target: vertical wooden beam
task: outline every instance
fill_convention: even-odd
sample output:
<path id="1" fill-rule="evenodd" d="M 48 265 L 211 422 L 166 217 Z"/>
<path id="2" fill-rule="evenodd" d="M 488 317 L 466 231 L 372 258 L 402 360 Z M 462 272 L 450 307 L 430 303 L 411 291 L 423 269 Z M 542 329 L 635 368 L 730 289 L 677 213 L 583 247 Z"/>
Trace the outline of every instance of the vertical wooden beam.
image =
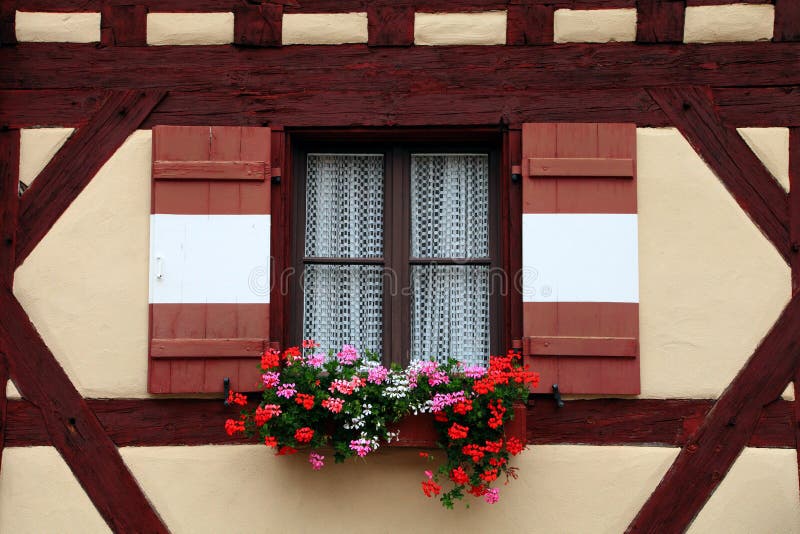
<path id="1" fill-rule="evenodd" d="M 260 5 L 245 5 L 234 7 L 234 44 L 242 46 L 265 47 L 280 47 L 282 43 L 282 27 L 283 5 L 275 4 L 262 4 Z"/>
<path id="2" fill-rule="evenodd" d="M 789 172 L 790 186 L 789 201 L 790 223 L 790 234 L 791 252 L 790 263 L 792 270 L 792 284 L 793 292 L 800 290 L 800 127 L 790 127 L 789 148 Z"/>
<path id="3" fill-rule="evenodd" d="M 6 354 L 5 342 L 0 338 L 0 472 L 2 469 L 2 458 L 5 442 L 5 438 L 7 419 L 7 402 L 6 389 L 9 378 L 9 371 L 8 362 Z"/>
<path id="4" fill-rule="evenodd" d="M 554 6 L 547 5 L 509 4 L 507 10 L 507 45 L 521 45 L 554 44 Z"/>
<path id="5" fill-rule="evenodd" d="M 108 46 L 146 46 L 146 23 L 148 8 L 143 5 L 112 5 L 109 1 L 105 0 L 101 8 L 101 44 Z"/>
<path id="6" fill-rule="evenodd" d="M 685 7 L 685 0 L 637 0 L 637 34 L 636 41 L 650 43 L 682 42 L 684 30 Z"/>
<path id="7" fill-rule="evenodd" d="M 773 41 L 800 41 L 800 2 L 797 0 L 775 0 L 775 11 L 774 32 Z"/>
<path id="8" fill-rule="evenodd" d="M 779 398 L 782 392 L 795 375 L 796 364 L 800 350 L 800 294 L 796 292 L 771 330 L 713 407 L 700 427 L 690 438 L 658 485 L 629 526 L 627 531 L 639 533 L 684 532 L 721 482 L 754 433 L 764 407 Z"/>
<path id="9" fill-rule="evenodd" d="M 788 197 L 785 192 L 735 129 L 724 125 L 717 114 L 710 89 L 701 87 L 648 88 L 649 93 L 701 157 L 709 166 L 764 235 L 770 240 L 788 264 L 790 260 Z"/>
<path id="10" fill-rule="evenodd" d="M 368 46 L 409 46 L 414 44 L 414 27 L 415 11 L 413 6 L 400 3 L 391 4 L 385 3 L 371 3 L 367 6 L 368 26 Z"/>
<path id="11" fill-rule="evenodd" d="M 791 252 L 792 284 L 793 294 L 798 294 L 800 290 L 800 127 L 792 127 L 789 131 L 789 168 L 790 190 L 789 196 Z M 796 367 L 793 379 L 795 397 L 793 414 L 794 418 L 795 442 L 798 464 L 798 477 L 800 481 L 800 355 L 798 355 L 795 363 Z"/>
<path id="12" fill-rule="evenodd" d="M 17 43 L 15 31 L 16 0 L 0 0 L 0 46 L 12 45 Z"/>
<path id="13" fill-rule="evenodd" d="M 13 284 L 13 276 L 16 265 L 15 254 L 19 198 L 18 189 L 20 137 L 19 130 L 0 131 L 0 286 L 11 288 Z"/>

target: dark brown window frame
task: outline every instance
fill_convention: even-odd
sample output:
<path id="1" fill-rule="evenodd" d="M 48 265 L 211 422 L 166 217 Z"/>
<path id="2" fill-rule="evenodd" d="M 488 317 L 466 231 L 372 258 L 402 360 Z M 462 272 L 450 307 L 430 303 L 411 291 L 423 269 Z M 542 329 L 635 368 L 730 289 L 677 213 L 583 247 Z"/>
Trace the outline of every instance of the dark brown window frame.
<path id="1" fill-rule="evenodd" d="M 509 273 L 502 282 L 493 272 L 510 273 L 507 263 L 509 241 L 502 231 L 501 221 L 507 210 L 508 195 L 502 194 L 502 180 L 506 159 L 503 148 L 506 138 L 500 130 L 481 129 L 472 131 L 457 130 L 407 131 L 296 131 L 287 136 L 287 154 L 291 159 L 291 215 L 287 230 L 291 236 L 291 266 L 294 274 L 288 288 L 289 324 L 285 331 L 291 346 L 302 339 L 303 311 L 302 274 L 306 263 L 349 264 L 380 264 L 395 270 L 399 287 L 407 291 L 392 298 L 389 277 L 384 277 L 384 294 L 383 317 L 384 324 L 383 349 L 384 364 L 395 363 L 405 366 L 409 363 L 411 335 L 411 304 L 410 277 L 411 265 L 420 263 L 451 264 L 485 264 L 490 267 L 490 353 L 499 353 L 507 349 L 510 336 L 505 319 L 508 298 L 513 295 L 513 278 Z M 413 153 L 487 153 L 489 157 L 489 260 L 437 259 L 416 259 L 410 257 L 410 158 Z M 308 153 L 382 153 L 384 157 L 384 258 L 341 259 L 337 258 L 308 258 L 304 257 L 305 221 L 305 188 Z M 392 228 L 401 228 L 392 235 L 387 233 Z"/>

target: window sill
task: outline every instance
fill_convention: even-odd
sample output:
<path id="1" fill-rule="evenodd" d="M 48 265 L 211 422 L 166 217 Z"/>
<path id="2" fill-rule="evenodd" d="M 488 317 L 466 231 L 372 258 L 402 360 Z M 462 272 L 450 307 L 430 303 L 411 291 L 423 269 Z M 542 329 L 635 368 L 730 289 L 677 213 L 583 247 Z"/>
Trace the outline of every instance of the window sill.
<path id="1" fill-rule="evenodd" d="M 392 427 L 400 432 L 398 440 L 392 442 L 389 446 L 396 447 L 421 448 L 436 448 L 437 435 L 432 414 L 409 415 Z M 526 427 L 527 407 L 524 403 L 514 404 L 514 418 L 508 425 L 506 431 L 507 436 L 519 438 L 523 443 L 527 443 Z"/>

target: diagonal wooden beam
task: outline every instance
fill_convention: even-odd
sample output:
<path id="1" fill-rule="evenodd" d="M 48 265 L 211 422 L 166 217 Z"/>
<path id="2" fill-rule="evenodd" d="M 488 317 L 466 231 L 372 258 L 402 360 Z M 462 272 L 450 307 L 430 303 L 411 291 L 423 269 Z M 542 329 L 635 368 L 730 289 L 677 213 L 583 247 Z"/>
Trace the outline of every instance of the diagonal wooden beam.
<path id="1" fill-rule="evenodd" d="M 2 457 L 5 444 L 6 427 L 8 420 L 7 410 L 8 402 L 6 394 L 6 389 L 9 376 L 9 370 L 4 343 L 0 340 L 0 471 L 2 468 Z"/>
<path id="2" fill-rule="evenodd" d="M 788 196 L 734 128 L 725 126 L 716 112 L 710 89 L 700 87 L 648 88 L 653 98 L 731 193 L 742 208 L 788 263 L 790 258 Z"/>
<path id="3" fill-rule="evenodd" d="M 793 377 L 800 350 L 800 294 L 795 294 L 771 330 L 713 407 L 703 423 L 682 449 L 671 467 L 629 526 L 627 532 L 641 533 L 684 532 L 717 487 L 752 436 L 764 407 L 776 400 Z"/>
<path id="4" fill-rule="evenodd" d="M 13 276 L 16 265 L 15 258 L 15 249 L 19 201 L 18 187 L 19 181 L 19 166 L 20 134 L 19 130 L 0 131 L 0 285 L 12 288 Z"/>
<path id="5" fill-rule="evenodd" d="M 789 168 L 790 190 L 789 196 L 790 222 L 790 233 L 792 257 L 791 261 L 792 273 L 792 285 L 793 293 L 797 294 L 800 290 L 800 128 L 794 127 L 789 130 Z M 793 382 L 795 391 L 794 413 L 795 446 L 797 451 L 798 467 L 798 475 L 800 479 L 800 356 L 798 356 Z M 800 17 L 800 10 L 797 15 Z"/>
<path id="6" fill-rule="evenodd" d="M 22 198 L 20 204 L 16 251 L 16 264 L 21 264 L 60 216 L 131 133 L 135 131 L 166 94 L 163 90 L 124 90 L 111 93 L 86 126 L 76 131 L 41 172 Z"/>
<path id="7" fill-rule="evenodd" d="M 38 408 L 52 443 L 58 450 L 104 519 L 114 532 L 168 532 L 166 528 L 146 498 L 123 461 L 118 450 L 96 417 L 39 335 L 9 288 L 0 288 L 0 339 L 5 339 L 12 378 L 23 396 Z"/>

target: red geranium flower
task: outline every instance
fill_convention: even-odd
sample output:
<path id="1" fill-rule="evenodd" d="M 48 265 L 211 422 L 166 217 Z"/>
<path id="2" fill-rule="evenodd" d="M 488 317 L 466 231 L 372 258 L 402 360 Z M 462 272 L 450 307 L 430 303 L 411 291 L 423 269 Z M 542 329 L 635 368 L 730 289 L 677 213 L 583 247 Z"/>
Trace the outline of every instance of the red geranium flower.
<path id="1" fill-rule="evenodd" d="M 300 443 L 306 443 L 310 442 L 314 434 L 314 430 L 308 427 L 304 427 L 296 430 L 294 435 L 296 440 Z"/>
<path id="2" fill-rule="evenodd" d="M 293 454 L 297 452 L 297 450 L 291 447 L 287 446 L 282 446 L 276 453 L 276 455 L 288 455 Z"/>
<path id="3" fill-rule="evenodd" d="M 506 450 L 513 455 L 517 455 L 524 449 L 524 445 L 521 440 L 515 437 L 511 437 L 506 440 Z"/>
<path id="4" fill-rule="evenodd" d="M 457 423 L 454 423 L 448 431 L 448 436 L 453 440 L 462 439 L 467 437 L 469 429 L 467 426 L 464 426 Z"/>
<path id="5" fill-rule="evenodd" d="M 460 466 L 457 468 L 452 470 L 450 474 L 450 479 L 456 484 L 460 485 L 464 485 L 468 483 L 469 479 L 468 475 L 464 470 L 462 466 Z"/>
<path id="6" fill-rule="evenodd" d="M 431 497 L 435 495 L 439 495 L 441 490 L 441 486 L 431 480 L 427 480 L 422 482 L 422 489 L 424 493 L 427 497 Z"/>
<path id="7" fill-rule="evenodd" d="M 266 436 L 264 442 L 267 447 L 271 447 L 273 448 L 277 447 L 277 440 L 275 437 L 271 436 Z"/>
<path id="8" fill-rule="evenodd" d="M 313 408 L 315 401 L 313 395 L 307 394 L 298 393 L 295 398 L 295 401 L 298 405 L 302 405 L 306 410 L 310 410 Z"/>
<path id="9" fill-rule="evenodd" d="M 280 362 L 279 357 L 279 351 L 272 349 L 267 349 L 263 354 L 261 358 L 261 365 L 262 369 L 267 370 L 274 368 L 279 366 Z"/>

